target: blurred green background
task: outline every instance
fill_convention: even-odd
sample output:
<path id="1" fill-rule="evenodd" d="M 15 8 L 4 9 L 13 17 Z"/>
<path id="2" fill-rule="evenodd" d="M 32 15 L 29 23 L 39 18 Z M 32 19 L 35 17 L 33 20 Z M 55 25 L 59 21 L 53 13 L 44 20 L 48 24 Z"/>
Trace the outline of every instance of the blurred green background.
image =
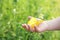
<path id="1" fill-rule="evenodd" d="M 29 32 L 23 28 L 22 29 L 22 24 L 25 23 L 27 23 L 28 19 L 27 20 L 28 16 L 31 16 L 39 18 L 46 20 L 54 19 L 55 18 L 60 16 L 60 0 L 0 0 L 0 40 L 60 40 L 60 32 L 58 31 L 51 31 L 40 33 L 36 33 L 32 32 L 34 33 L 30 32 Z"/>

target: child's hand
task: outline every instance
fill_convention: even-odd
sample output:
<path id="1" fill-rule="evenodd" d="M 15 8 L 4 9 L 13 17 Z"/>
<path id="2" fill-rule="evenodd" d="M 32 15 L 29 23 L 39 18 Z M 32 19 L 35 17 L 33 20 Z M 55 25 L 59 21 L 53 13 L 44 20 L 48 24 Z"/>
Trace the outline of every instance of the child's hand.
<path id="1" fill-rule="evenodd" d="M 56 19 L 47 21 L 42 22 L 38 27 L 36 26 L 33 27 L 35 28 L 31 28 L 28 24 L 22 24 L 23 27 L 29 31 L 36 32 L 42 32 L 48 30 L 56 30 L 60 29 L 60 28 L 59 24 L 60 22 L 58 23 L 58 20 L 59 18 Z M 31 16 L 29 16 L 28 19 L 31 19 Z"/>
<path id="2" fill-rule="evenodd" d="M 49 26 L 45 23 L 48 21 L 44 21 L 43 23 L 38 26 L 40 27 L 34 26 L 36 27 L 32 28 L 27 24 L 22 24 L 23 27 L 28 30 L 34 32 L 42 32 L 48 29 L 45 27 L 47 27 Z M 31 16 L 29 16 L 28 18 L 30 21 L 31 17 Z"/>

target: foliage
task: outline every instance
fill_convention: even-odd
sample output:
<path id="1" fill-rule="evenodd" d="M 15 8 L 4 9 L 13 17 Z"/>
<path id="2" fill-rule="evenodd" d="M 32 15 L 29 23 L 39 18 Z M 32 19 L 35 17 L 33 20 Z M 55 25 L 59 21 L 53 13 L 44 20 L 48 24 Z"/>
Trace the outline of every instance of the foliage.
<path id="1" fill-rule="evenodd" d="M 27 23 L 28 19 L 27 20 L 28 16 L 32 16 L 40 18 L 45 20 L 49 20 L 57 17 L 60 16 L 60 4 L 59 0 L 0 0 L 0 40 L 60 40 L 60 36 L 59 38 L 60 34 L 60 32 L 58 31 L 56 31 L 52 32 L 52 31 L 40 33 L 33 33 L 35 32 L 31 33 L 33 32 L 29 32 L 23 28 L 22 29 L 22 25 L 23 23 Z"/>

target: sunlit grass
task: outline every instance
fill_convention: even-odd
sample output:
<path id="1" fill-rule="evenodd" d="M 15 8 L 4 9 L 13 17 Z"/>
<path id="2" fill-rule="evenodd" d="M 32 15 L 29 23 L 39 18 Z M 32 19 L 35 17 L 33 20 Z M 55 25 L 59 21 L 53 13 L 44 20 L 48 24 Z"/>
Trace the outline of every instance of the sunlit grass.
<path id="1" fill-rule="evenodd" d="M 45 20 L 49 20 L 57 17 L 60 16 L 60 0 L 0 0 L 0 40 L 59 40 L 60 39 L 59 35 L 60 37 L 60 32 L 58 31 L 52 31 L 54 32 L 50 31 L 41 33 L 35 33 L 29 32 L 22 27 L 23 22 L 24 23 L 27 23 L 28 19 L 27 20 L 28 16 L 30 16 L 37 17 Z"/>

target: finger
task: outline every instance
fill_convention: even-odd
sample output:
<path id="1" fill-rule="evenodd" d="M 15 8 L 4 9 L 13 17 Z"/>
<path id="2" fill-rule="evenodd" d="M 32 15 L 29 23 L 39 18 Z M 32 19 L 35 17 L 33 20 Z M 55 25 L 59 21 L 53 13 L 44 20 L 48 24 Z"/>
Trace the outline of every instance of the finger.
<path id="1" fill-rule="evenodd" d="M 33 28 L 33 32 L 35 32 L 35 28 Z"/>
<path id="2" fill-rule="evenodd" d="M 26 25 L 24 24 L 21 25 L 23 26 L 21 27 L 26 28 Z"/>
<path id="3" fill-rule="evenodd" d="M 35 30 L 33 27 L 32 29 L 30 25 L 29 27 L 29 31 L 34 32 Z"/>
<path id="4" fill-rule="evenodd" d="M 32 17 L 30 16 L 28 16 L 29 21 Z"/>
<path id="5" fill-rule="evenodd" d="M 34 28 L 30 28 L 30 30 L 31 32 L 35 32 Z"/>
<path id="6" fill-rule="evenodd" d="M 30 26 L 28 25 L 27 24 L 28 28 L 27 30 L 30 31 Z"/>
<path id="7" fill-rule="evenodd" d="M 40 32 L 38 27 L 36 26 L 34 27 L 35 31 L 36 32 Z"/>
<path id="8" fill-rule="evenodd" d="M 27 24 L 22 24 L 23 27 L 28 30 L 29 29 Z"/>

